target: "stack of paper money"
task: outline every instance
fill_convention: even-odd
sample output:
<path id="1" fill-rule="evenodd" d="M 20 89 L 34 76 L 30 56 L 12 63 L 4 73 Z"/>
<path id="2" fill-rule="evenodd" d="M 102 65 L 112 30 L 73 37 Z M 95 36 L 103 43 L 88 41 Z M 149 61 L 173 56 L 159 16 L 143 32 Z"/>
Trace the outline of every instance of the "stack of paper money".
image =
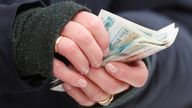
<path id="1" fill-rule="evenodd" d="M 173 44 L 174 40 L 175 40 L 179 29 L 175 28 L 175 24 L 174 23 L 167 26 L 157 31 L 141 26 L 126 19 L 124 19 L 116 15 L 111 13 L 104 10 L 100 10 L 99 16 L 104 24 L 104 25 L 110 36 L 110 52 L 109 56 L 104 59 L 104 61 L 103 66 L 106 62 L 113 61 L 120 61 L 131 62 L 137 60 L 142 59 L 160 51 L 167 48 L 171 45 Z"/>
<path id="2" fill-rule="evenodd" d="M 110 61 L 111 61 L 131 62 L 137 60 L 142 59 L 160 51 L 167 48 L 171 45 L 172 45 L 174 41 L 176 38 L 178 32 L 178 28 L 175 28 L 175 24 L 171 24 L 157 31 L 141 26 L 130 21 L 126 19 L 124 19 L 118 16 L 104 10 L 100 10 L 102 11 L 99 14 L 99 16 L 103 22 L 106 29 L 109 33 L 110 37 L 110 53 L 108 57 L 104 58 L 103 65 Z M 58 91 L 63 91 L 61 83 L 63 82 L 58 79 L 52 82 L 52 85 L 53 83 L 51 90 Z"/>

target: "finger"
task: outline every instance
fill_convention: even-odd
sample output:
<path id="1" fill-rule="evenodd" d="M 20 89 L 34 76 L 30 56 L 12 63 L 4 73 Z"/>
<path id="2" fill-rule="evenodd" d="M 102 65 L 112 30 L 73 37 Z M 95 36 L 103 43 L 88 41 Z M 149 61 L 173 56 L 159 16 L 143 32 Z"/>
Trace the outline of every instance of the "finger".
<path id="1" fill-rule="evenodd" d="M 81 12 L 75 16 L 73 20 L 76 22 L 80 23 L 81 24 L 87 28 L 93 35 L 97 42 L 100 46 L 102 49 L 104 53 L 104 55 L 107 55 L 109 52 L 109 35 L 104 26 L 101 20 L 95 15 L 88 12 L 83 11 Z"/>
<path id="2" fill-rule="evenodd" d="M 148 77 L 148 71 L 143 61 L 138 61 L 133 63 L 128 65 L 128 64 L 117 62 L 111 62 L 107 64 L 106 64 L 105 68 L 108 72 L 109 73 L 116 78 L 120 80 L 128 83 L 135 87 L 142 87 L 145 83 Z"/>
<path id="3" fill-rule="evenodd" d="M 60 61 L 56 59 L 54 59 L 53 62 L 53 73 L 55 77 L 61 80 L 62 80 L 62 81 L 74 86 L 75 87 L 80 87 L 82 88 L 87 86 L 87 82 L 85 78 L 79 74 L 71 70 L 67 67 L 66 66 L 65 64 Z"/>
<path id="4" fill-rule="evenodd" d="M 100 69 L 91 69 L 91 71 L 87 74 L 85 75 L 90 79 L 96 84 L 103 90 L 109 94 L 117 94 L 123 91 L 124 91 L 129 88 L 129 84 L 126 83 L 116 79 L 117 78 L 114 78 L 106 72 L 103 68 L 98 68 Z"/>
<path id="5" fill-rule="evenodd" d="M 109 98 L 109 94 L 105 92 L 98 86 L 93 82 L 91 80 L 87 79 L 86 78 L 87 84 L 87 86 L 83 88 L 80 89 L 92 100 L 98 102 L 103 100 L 107 98 L 108 96 Z M 71 66 L 68 67 L 74 71 L 77 71 Z"/>
<path id="6" fill-rule="evenodd" d="M 80 49 L 76 44 L 75 42 L 68 38 L 64 37 L 62 37 L 58 43 L 57 46 L 58 53 L 62 55 L 68 59 L 81 73 L 85 73 L 85 74 L 89 72 L 89 63 L 87 59 L 83 53 Z"/>
<path id="7" fill-rule="evenodd" d="M 89 80 L 87 80 L 88 82 L 88 86 L 87 86 L 83 88 L 81 88 L 84 93 L 92 100 L 98 102 L 103 100 L 107 98 L 108 96 L 109 98 L 109 94 L 105 92 L 99 87 L 95 84 Z"/>
<path id="8" fill-rule="evenodd" d="M 82 91 L 83 90 L 78 89 L 80 88 L 73 87 L 68 84 L 64 83 L 66 84 L 63 84 L 63 87 L 68 95 L 72 97 L 76 102 L 83 106 L 92 106 L 96 103 L 95 102 L 89 99 Z"/>
<path id="9" fill-rule="evenodd" d="M 63 35 L 75 41 L 75 42 L 81 49 L 88 59 L 91 65 L 91 66 L 95 67 L 99 67 L 101 64 L 103 58 L 103 54 L 102 50 L 95 40 L 90 32 L 80 24 L 72 21 L 70 21 L 65 27 L 62 33 L 62 35 Z"/>

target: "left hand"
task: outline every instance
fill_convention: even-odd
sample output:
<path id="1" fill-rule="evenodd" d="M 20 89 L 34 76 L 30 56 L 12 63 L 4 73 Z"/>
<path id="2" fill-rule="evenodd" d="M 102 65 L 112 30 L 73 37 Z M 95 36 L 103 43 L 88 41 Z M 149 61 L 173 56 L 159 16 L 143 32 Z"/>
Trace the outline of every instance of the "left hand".
<path id="1" fill-rule="evenodd" d="M 107 97 L 111 94 L 117 94 L 122 92 L 126 90 L 131 86 L 136 87 L 142 87 L 145 83 L 148 77 L 148 71 L 143 61 L 137 61 L 130 64 L 127 64 L 119 62 L 112 62 L 108 63 L 105 65 L 105 69 L 103 68 L 92 68 L 90 73 L 85 76 L 83 76 L 86 80 L 88 83 L 86 87 L 82 88 L 75 87 L 70 84 L 65 83 L 63 86 L 67 93 L 68 94 L 75 100 L 80 104 L 84 106 L 91 106 L 98 102 L 99 101 L 101 101 Z M 76 71 L 74 68 L 72 69 Z"/>

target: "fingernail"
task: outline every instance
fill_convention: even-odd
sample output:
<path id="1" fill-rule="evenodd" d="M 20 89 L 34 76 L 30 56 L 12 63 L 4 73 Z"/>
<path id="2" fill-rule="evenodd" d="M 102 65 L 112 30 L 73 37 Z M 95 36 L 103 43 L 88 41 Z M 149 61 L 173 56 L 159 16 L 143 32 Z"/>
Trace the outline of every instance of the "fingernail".
<path id="1" fill-rule="evenodd" d="M 104 57 L 105 57 L 109 55 L 110 49 L 108 47 L 104 52 Z"/>
<path id="2" fill-rule="evenodd" d="M 89 67 L 84 69 L 83 69 L 81 73 L 82 74 L 88 74 L 90 70 Z"/>
<path id="3" fill-rule="evenodd" d="M 79 79 L 77 82 L 79 86 L 83 88 L 87 86 L 87 81 L 83 79 Z"/>
<path id="4" fill-rule="evenodd" d="M 89 101 L 86 103 L 88 106 L 92 106 L 94 103 L 95 102 Z"/>
<path id="5" fill-rule="evenodd" d="M 95 67 L 98 68 L 101 66 L 102 62 L 101 62 L 97 64 L 96 63 Z"/>
<path id="6" fill-rule="evenodd" d="M 126 87 L 121 87 L 114 92 L 117 93 L 117 94 L 122 92 L 128 89 L 128 86 L 124 86 Z"/>
<path id="7" fill-rule="evenodd" d="M 66 84 L 64 84 L 65 89 L 69 91 L 73 89 L 72 88 L 70 85 Z"/>
<path id="8" fill-rule="evenodd" d="M 116 68 L 117 67 L 112 64 L 108 63 L 107 65 L 106 63 L 106 69 L 110 72 L 114 74 L 118 72 L 118 69 Z"/>

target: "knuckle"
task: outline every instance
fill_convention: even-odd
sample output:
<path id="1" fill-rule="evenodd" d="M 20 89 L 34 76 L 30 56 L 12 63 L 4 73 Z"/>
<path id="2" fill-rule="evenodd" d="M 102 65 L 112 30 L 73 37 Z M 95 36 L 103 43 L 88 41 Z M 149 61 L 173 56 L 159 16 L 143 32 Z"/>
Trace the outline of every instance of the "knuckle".
<path id="1" fill-rule="evenodd" d="M 75 40 L 79 43 L 83 45 L 90 45 L 88 44 L 92 43 L 91 34 L 87 33 L 84 31 L 80 31 L 78 35 L 77 35 Z"/>
<path id="2" fill-rule="evenodd" d="M 93 39 L 93 37 L 91 33 L 85 28 L 80 24 L 72 22 L 70 23 L 72 23 L 71 26 L 68 26 L 74 29 L 71 31 L 71 29 L 69 29 L 70 33 L 67 33 L 66 31 L 66 36 L 71 39 L 75 42 L 80 45 L 87 45 L 91 43 L 92 43 Z"/>
<path id="3" fill-rule="evenodd" d="M 82 18 L 86 19 L 87 23 L 86 21 L 87 24 L 86 24 L 88 28 L 92 29 L 97 28 L 98 25 L 103 23 L 101 21 L 96 15 L 95 15 L 88 12 L 83 11 L 78 14 L 77 15 L 74 19 L 76 21 L 82 20 Z"/>
<path id="4" fill-rule="evenodd" d="M 77 48 L 77 46 L 74 41 L 71 41 L 66 44 L 62 46 L 61 47 L 62 51 L 61 49 L 61 53 L 66 54 L 70 54 L 74 53 Z"/>
<path id="5" fill-rule="evenodd" d="M 99 27 L 100 27 L 101 22 L 96 16 L 95 18 L 89 21 L 88 23 L 88 27 L 93 30 L 97 30 L 98 28 Z"/>
<path id="6" fill-rule="evenodd" d="M 80 12 L 75 16 L 73 20 L 77 20 L 82 18 L 86 18 L 91 15 L 90 14 L 90 13 L 85 11 L 82 11 Z"/>
<path id="7" fill-rule="evenodd" d="M 100 67 L 100 66 L 102 62 L 103 56 L 103 52 L 101 50 L 97 50 L 94 54 L 93 52 L 92 55 L 91 62 L 92 60 L 91 65 L 94 67 Z"/>

